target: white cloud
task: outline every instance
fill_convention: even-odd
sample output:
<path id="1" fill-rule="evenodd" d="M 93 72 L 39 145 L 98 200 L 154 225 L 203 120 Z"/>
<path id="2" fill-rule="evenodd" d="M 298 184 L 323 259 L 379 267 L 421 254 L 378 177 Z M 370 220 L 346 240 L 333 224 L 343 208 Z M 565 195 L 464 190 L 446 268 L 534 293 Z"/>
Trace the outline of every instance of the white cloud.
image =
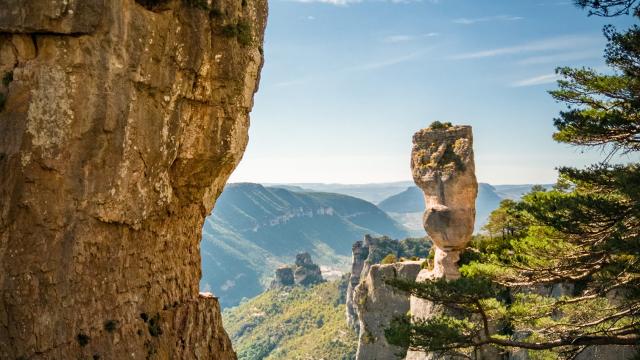
<path id="1" fill-rule="evenodd" d="M 555 54 L 536 56 L 529 57 L 522 60 L 518 61 L 518 64 L 523 65 L 552 64 L 557 64 L 565 62 L 588 59 L 592 59 L 602 57 L 602 49 L 594 49 L 592 50 L 565 52 Z"/>
<path id="2" fill-rule="evenodd" d="M 228 280 L 220 287 L 222 291 L 226 291 L 234 287 L 235 287 L 236 283 L 237 282 L 230 280 Z"/>
<path id="3" fill-rule="evenodd" d="M 498 16 L 493 16 L 477 18 L 461 18 L 453 20 L 454 23 L 466 25 L 470 25 L 478 23 L 486 22 L 501 21 L 515 21 L 525 19 L 519 16 L 505 15 L 496 15 Z"/>
<path id="4" fill-rule="evenodd" d="M 387 36 L 382 39 L 383 42 L 388 43 L 397 43 L 406 42 L 421 38 L 425 38 L 438 36 L 439 34 L 435 32 L 429 32 L 431 33 L 427 33 L 418 35 L 411 35 L 403 34 L 393 35 Z"/>
<path id="5" fill-rule="evenodd" d="M 519 45 L 508 47 L 497 48 L 468 53 L 460 54 L 452 56 L 451 58 L 459 60 L 464 59 L 474 59 L 525 53 L 555 50 L 565 50 L 573 48 L 583 48 L 588 45 L 599 43 L 602 39 L 590 36 L 561 36 L 553 38 L 531 42 Z"/>
<path id="6" fill-rule="evenodd" d="M 384 38 L 383 37 L 383 42 L 392 43 L 406 42 L 414 39 L 414 37 L 410 35 L 391 35 Z"/>
<path id="7" fill-rule="evenodd" d="M 556 82 L 559 78 L 557 74 L 546 74 L 521 80 L 515 82 L 510 85 L 513 87 L 524 87 L 548 84 Z"/>
<path id="8" fill-rule="evenodd" d="M 316 19 L 315 16 L 313 16 L 309 15 L 311 16 L 307 16 L 307 20 L 315 20 Z"/>

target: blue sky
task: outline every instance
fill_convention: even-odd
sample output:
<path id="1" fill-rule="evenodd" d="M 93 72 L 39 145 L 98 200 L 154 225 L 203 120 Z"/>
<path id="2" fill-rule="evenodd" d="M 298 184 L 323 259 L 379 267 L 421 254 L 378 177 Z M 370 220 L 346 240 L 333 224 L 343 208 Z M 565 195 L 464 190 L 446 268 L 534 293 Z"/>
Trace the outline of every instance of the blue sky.
<path id="1" fill-rule="evenodd" d="M 411 178 L 409 164 L 412 133 L 436 120 L 472 125 L 474 129 L 476 165 L 479 180 L 494 184 L 547 183 L 555 181 L 557 165 L 583 166 L 601 159 L 601 152 L 583 150 L 554 142 L 551 138 L 553 119 L 562 108 L 545 91 L 554 88 L 554 70 L 558 65 L 585 66 L 605 69 L 602 55 L 605 42 L 601 29 L 607 22 L 623 28 L 631 23 L 631 18 L 605 19 L 589 16 L 566 0 L 424 0 L 420 1 L 380 0 L 271 0 L 265 43 L 265 64 L 251 117 L 250 140 L 245 156 L 230 181 L 368 183 L 407 180 Z"/>

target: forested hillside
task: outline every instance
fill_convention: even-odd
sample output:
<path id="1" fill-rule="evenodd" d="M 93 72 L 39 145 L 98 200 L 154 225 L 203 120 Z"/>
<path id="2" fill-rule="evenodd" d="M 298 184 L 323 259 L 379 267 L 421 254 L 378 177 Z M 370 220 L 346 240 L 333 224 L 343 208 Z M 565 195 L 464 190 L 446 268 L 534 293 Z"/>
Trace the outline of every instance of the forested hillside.
<path id="1" fill-rule="evenodd" d="M 231 337 L 240 360 L 310 359 L 345 360 L 354 358 L 357 347 L 357 339 L 352 330 L 346 326 L 345 315 L 345 301 L 346 279 L 323 283 L 310 288 L 298 286 L 268 291 L 253 299 L 236 307 L 225 310 L 223 314 L 225 328 Z"/>
<path id="2" fill-rule="evenodd" d="M 292 262 L 298 252 L 308 252 L 325 271 L 337 270 L 344 271 L 350 266 L 351 247 L 354 242 L 361 239 L 365 234 L 386 235 L 395 238 L 404 238 L 408 235 L 404 228 L 373 204 L 363 200 L 340 194 L 308 192 L 295 192 L 280 188 L 271 188 L 256 184 L 228 184 L 216 205 L 213 214 L 208 217 L 203 227 L 203 239 L 201 245 L 203 273 L 201 288 L 206 291 L 213 291 L 220 299 L 223 307 L 235 305 L 244 297 L 250 298 L 262 292 L 265 284 L 273 277 L 273 272 L 280 264 Z"/>

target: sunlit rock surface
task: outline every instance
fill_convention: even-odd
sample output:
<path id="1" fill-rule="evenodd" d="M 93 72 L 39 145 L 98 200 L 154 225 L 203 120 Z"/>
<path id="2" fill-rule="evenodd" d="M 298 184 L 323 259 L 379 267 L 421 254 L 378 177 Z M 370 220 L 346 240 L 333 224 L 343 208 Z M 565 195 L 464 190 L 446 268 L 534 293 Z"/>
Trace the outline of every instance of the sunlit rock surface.
<path id="1" fill-rule="evenodd" d="M 216 1 L 213 8 L 204 10 L 192 1 L 92 0 L 44 1 L 0 0 L 0 74 L 3 80 L 0 87 L 0 257 L 0 358 L 59 359 L 97 358 L 104 359 L 231 359 L 236 358 L 221 322 L 217 298 L 199 295 L 201 226 L 229 176 L 241 158 L 248 140 L 249 115 L 262 63 L 262 43 L 267 11 L 266 0 Z"/>
<path id="2" fill-rule="evenodd" d="M 403 359 L 407 349 L 391 345 L 387 341 L 385 335 L 385 329 L 389 328 L 394 318 L 404 317 L 410 309 L 409 294 L 400 292 L 384 282 L 396 278 L 407 280 L 414 280 L 421 268 L 421 261 L 406 261 L 392 264 L 381 265 L 379 264 L 371 266 L 365 277 L 355 289 L 353 297 L 353 302 L 358 314 L 359 328 L 358 350 L 356 360 L 386 360 Z"/>
<path id="3" fill-rule="evenodd" d="M 472 130 L 470 126 L 433 126 L 419 131 L 413 136 L 413 146 L 411 158 L 411 165 L 414 181 L 424 194 L 426 208 L 423 219 L 425 229 L 432 240 L 435 248 L 433 268 L 421 270 L 415 281 L 427 281 L 431 279 L 444 278 L 450 280 L 460 278 L 458 263 L 460 254 L 471 239 L 474 227 L 475 215 L 475 205 L 478 189 L 475 173 Z M 411 296 L 410 301 L 410 310 L 413 317 L 425 319 L 429 318 L 445 310 L 442 306 Z M 433 359 L 435 354 L 414 351 L 409 351 L 405 359 L 412 360 Z"/>

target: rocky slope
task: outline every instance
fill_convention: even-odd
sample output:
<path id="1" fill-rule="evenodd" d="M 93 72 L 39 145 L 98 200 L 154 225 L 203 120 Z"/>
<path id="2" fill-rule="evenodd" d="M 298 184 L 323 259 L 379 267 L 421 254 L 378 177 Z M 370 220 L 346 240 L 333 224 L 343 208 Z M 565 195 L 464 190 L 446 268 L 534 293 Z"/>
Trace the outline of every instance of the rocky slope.
<path id="1" fill-rule="evenodd" d="M 262 62 L 262 42 L 267 12 L 266 0 L 216 1 L 212 8 L 197 0 L 100 0 L 36 1 L 0 0 L 0 71 L 2 75 L 0 121 L 0 359 L 37 359 L 92 358 L 235 359 L 228 337 L 222 327 L 217 299 L 199 295 L 201 226 L 246 147 L 250 112 Z"/>
<path id="2" fill-rule="evenodd" d="M 351 244 L 366 234 L 387 235 L 400 238 L 407 236 L 405 230 L 374 205 L 363 200 L 340 194 L 308 192 L 293 192 L 286 189 L 267 187 L 257 184 L 228 184 L 218 201 L 214 212 L 207 220 L 203 228 L 202 255 L 203 272 L 202 289 L 206 291 L 212 290 L 220 299 L 222 306 L 233 306 L 239 303 L 243 297 L 250 298 L 257 296 L 269 285 L 275 271 L 280 265 L 292 263 L 299 252 L 309 252 L 315 261 L 325 272 L 329 269 L 347 271 L 350 262 Z"/>

